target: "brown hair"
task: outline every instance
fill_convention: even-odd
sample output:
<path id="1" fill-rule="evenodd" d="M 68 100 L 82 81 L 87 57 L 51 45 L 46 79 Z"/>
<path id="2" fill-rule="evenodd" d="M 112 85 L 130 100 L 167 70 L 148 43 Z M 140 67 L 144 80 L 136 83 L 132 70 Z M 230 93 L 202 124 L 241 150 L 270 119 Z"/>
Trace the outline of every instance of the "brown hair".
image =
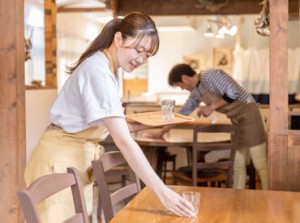
<path id="1" fill-rule="evenodd" d="M 191 68 L 188 64 L 176 64 L 171 70 L 169 74 L 168 81 L 169 85 L 172 86 L 177 83 L 182 82 L 182 76 L 185 75 L 192 77 L 196 74 L 196 71 Z"/>
<path id="2" fill-rule="evenodd" d="M 142 13 L 134 12 L 127 15 L 122 19 L 116 18 L 107 23 L 104 27 L 101 32 L 90 45 L 86 50 L 80 57 L 73 67 L 67 67 L 67 73 L 71 74 L 84 60 L 92 55 L 98 51 L 102 51 L 108 48 L 113 43 L 115 33 L 120 31 L 124 40 L 129 37 L 137 37 L 135 42 L 131 46 L 135 46 L 144 38 L 151 38 L 151 47 L 150 51 L 152 56 L 156 54 L 158 50 L 159 46 L 159 41 L 158 32 L 155 25 L 154 21 L 148 16 Z"/>

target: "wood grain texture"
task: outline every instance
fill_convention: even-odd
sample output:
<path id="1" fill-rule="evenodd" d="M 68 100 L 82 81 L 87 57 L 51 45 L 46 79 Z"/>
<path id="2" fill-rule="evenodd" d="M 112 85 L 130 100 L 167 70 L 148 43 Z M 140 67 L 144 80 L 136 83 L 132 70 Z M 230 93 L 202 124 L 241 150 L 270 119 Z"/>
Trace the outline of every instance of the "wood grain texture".
<path id="1" fill-rule="evenodd" d="M 8 223 L 21 222 L 21 212 L 16 193 L 17 189 L 24 186 L 24 182 L 23 178 L 26 155 L 25 146 L 25 95 L 24 70 L 24 1 L 20 0 L 12 0 L 10 1 L 0 1 L 0 31 L 1 35 L 0 48 L 0 133 L 0 155 L 1 159 L 0 166 L 0 188 L 1 192 L 0 201 L 0 221 Z"/>
<path id="2" fill-rule="evenodd" d="M 132 12 L 132 10 L 143 12 L 149 15 L 184 15 L 182 16 L 191 15 L 230 15 L 253 14 L 258 14 L 262 9 L 260 3 L 263 1 L 259 0 L 230 0 L 228 4 L 218 10 L 217 12 L 208 10 L 201 4 L 199 0 L 155 0 L 113 0 L 114 4 L 107 4 L 107 7 L 111 9 L 117 15 L 124 15 Z M 289 12 L 295 15 L 299 15 L 299 0 L 289 0 Z"/>
<path id="3" fill-rule="evenodd" d="M 270 1 L 270 33 L 271 31 L 270 40 L 270 132 L 280 134 L 286 134 L 288 127 L 288 69 L 288 0 L 278 0 L 276 1 Z"/>
<path id="4" fill-rule="evenodd" d="M 300 167 L 300 132 L 298 131 L 291 131 L 290 133 L 289 131 L 288 142 L 288 151 L 287 162 L 288 166 L 287 170 L 288 191 L 300 191 L 300 171 L 299 173 Z"/>
<path id="5" fill-rule="evenodd" d="M 56 53 L 57 49 L 56 28 L 56 18 L 57 10 L 56 6 L 55 1 L 51 0 L 46 0 L 44 1 L 45 23 L 45 54 L 46 80 L 46 84 L 44 84 L 48 87 L 56 87 L 57 85 L 57 58 Z"/>
<path id="6" fill-rule="evenodd" d="M 123 79 L 123 96 L 125 97 L 138 96 L 142 95 L 142 93 L 144 93 L 148 91 L 148 79 L 143 79 L 135 78 L 133 79 Z"/>
<path id="7" fill-rule="evenodd" d="M 236 222 L 243 223 L 251 223 L 255 222 L 272 223 L 281 223 L 285 222 L 294 223 L 300 222 L 300 212 L 298 211 L 300 207 L 300 193 L 290 192 L 267 191 L 249 190 L 239 190 L 220 188 L 192 187 L 181 186 L 170 187 L 180 194 L 184 191 L 196 191 L 201 193 L 201 202 L 199 212 L 197 218 L 190 218 L 178 217 L 165 210 L 154 193 L 150 191 L 147 187 L 144 189 L 125 207 L 112 219 L 111 223 L 143 222 L 144 223 L 163 223 L 168 222 L 177 223 L 217 223 L 215 222 L 230 223 Z"/>
<path id="8" fill-rule="evenodd" d="M 269 146 L 268 150 L 269 172 L 269 189 L 272 190 L 288 190 L 287 171 L 288 171 L 287 166 L 288 147 L 287 146 L 288 136 L 286 135 L 270 134 L 270 132 L 268 138 Z"/>

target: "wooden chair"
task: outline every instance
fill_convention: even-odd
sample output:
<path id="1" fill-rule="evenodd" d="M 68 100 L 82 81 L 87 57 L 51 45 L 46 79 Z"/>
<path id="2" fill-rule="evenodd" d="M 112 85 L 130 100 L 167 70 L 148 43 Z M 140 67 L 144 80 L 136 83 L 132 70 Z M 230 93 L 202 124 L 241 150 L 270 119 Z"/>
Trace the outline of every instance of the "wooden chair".
<path id="1" fill-rule="evenodd" d="M 75 210 L 76 214 L 73 216 L 65 220 L 64 222 L 73 223 L 88 223 L 88 217 L 81 180 L 77 169 L 73 168 L 67 168 L 67 173 L 55 173 L 43 176 L 35 180 L 27 189 L 23 189 L 18 191 L 18 195 L 26 221 L 29 223 L 41 223 L 39 216 L 37 208 L 38 204 L 43 201 L 47 198 L 69 187 L 71 188 L 73 197 Z"/>
<path id="2" fill-rule="evenodd" d="M 226 187 L 232 187 L 232 183 L 233 167 L 236 150 L 237 146 L 237 142 L 239 133 L 238 127 L 233 125 L 210 125 L 206 126 L 197 126 L 194 128 L 193 139 L 193 149 L 192 166 L 182 167 L 173 172 L 174 180 L 184 184 L 196 186 L 199 185 L 205 185 L 210 186 L 222 182 L 226 182 Z M 204 160 L 204 154 L 208 152 L 214 150 L 230 150 L 230 158 L 227 160 L 221 160 L 214 162 L 206 163 Z M 229 140 L 218 142 L 203 142 L 199 141 L 198 136 L 200 133 L 211 134 L 220 133 L 224 134 L 228 134 L 231 136 Z M 214 137 L 212 134 L 212 138 Z"/>
<path id="3" fill-rule="evenodd" d="M 114 216 L 114 207 L 122 201 L 128 201 L 141 190 L 140 181 L 130 167 L 128 167 L 128 171 L 130 180 L 130 183 L 123 187 L 111 193 L 109 189 L 107 180 L 106 176 L 110 174 L 110 170 L 114 169 L 119 166 L 127 163 L 121 152 L 116 151 L 106 153 L 100 157 L 100 159 L 92 161 L 93 170 L 96 183 L 98 187 L 99 195 L 99 204 L 101 204 L 101 207 L 98 207 L 98 217 L 100 217 L 101 209 L 103 209 L 105 220 L 108 223 Z"/>

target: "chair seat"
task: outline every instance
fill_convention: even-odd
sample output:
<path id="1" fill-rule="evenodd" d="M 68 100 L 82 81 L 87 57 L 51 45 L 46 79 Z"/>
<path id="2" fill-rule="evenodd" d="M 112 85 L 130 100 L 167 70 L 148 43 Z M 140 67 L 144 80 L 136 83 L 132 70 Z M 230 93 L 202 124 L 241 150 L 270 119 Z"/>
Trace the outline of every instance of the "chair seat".
<path id="1" fill-rule="evenodd" d="M 210 178 L 215 177 L 221 174 L 225 173 L 226 170 L 218 168 L 213 168 L 209 169 L 204 169 L 198 170 L 197 175 L 198 177 L 205 178 Z M 192 177 L 192 166 L 185 166 L 177 169 L 177 171 L 178 173 L 183 175 Z"/>
<path id="2" fill-rule="evenodd" d="M 201 186 L 205 186 L 218 185 L 218 183 L 223 182 L 227 180 L 227 176 L 226 171 L 225 169 L 212 168 L 210 169 L 204 169 L 198 170 L 197 183 L 197 184 Z M 186 185 L 192 185 L 192 166 L 186 166 L 184 167 L 178 168 L 177 170 L 172 172 L 174 178 L 177 181 Z"/>
<path id="3" fill-rule="evenodd" d="M 177 181 L 184 184 L 196 186 L 215 186 L 222 187 L 226 184 L 226 187 L 232 187 L 232 178 L 234 158 L 236 153 L 237 141 L 239 134 L 239 128 L 234 125 L 225 125 L 215 124 L 213 125 L 195 126 L 193 132 L 192 165 L 185 166 L 180 168 L 173 172 L 173 178 L 176 184 Z M 212 162 L 204 162 L 203 155 L 211 151 L 230 151 L 229 159 L 223 160 L 216 160 Z M 214 138 L 216 133 L 218 133 L 228 137 L 225 141 L 208 142 L 204 142 L 200 140 L 199 136 L 204 133 Z M 193 174 L 193 170 L 197 170 L 197 172 Z"/>

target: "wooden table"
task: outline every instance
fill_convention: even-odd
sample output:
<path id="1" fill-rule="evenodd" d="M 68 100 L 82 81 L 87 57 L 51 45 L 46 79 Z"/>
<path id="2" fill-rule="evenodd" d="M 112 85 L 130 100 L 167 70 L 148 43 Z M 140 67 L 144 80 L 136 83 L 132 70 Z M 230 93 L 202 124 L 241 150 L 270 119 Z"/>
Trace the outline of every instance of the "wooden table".
<path id="1" fill-rule="evenodd" d="M 188 164 L 191 164 L 191 154 L 192 150 L 191 149 L 193 145 L 193 129 L 185 129 L 173 128 L 163 136 L 163 139 L 156 139 L 145 137 L 145 133 L 154 132 L 152 131 L 157 131 L 160 129 L 150 129 L 143 131 L 137 133 L 132 135 L 135 141 L 140 145 L 151 164 L 154 170 L 155 170 L 160 177 L 162 173 L 162 158 L 164 150 L 171 146 L 176 147 L 185 147 L 187 150 L 188 160 Z M 225 141 L 230 139 L 230 135 L 223 133 L 216 133 L 212 134 L 208 134 L 202 133 L 204 134 L 199 135 L 199 141 L 206 142 L 210 142 Z"/>
<path id="2" fill-rule="evenodd" d="M 178 217 L 166 211 L 159 201 L 155 194 L 146 187 L 126 206 L 112 219 L 111 223 L 160 223 L 300 223 L 300 193 L 296 192 L 244 190 L 240 190 L 220 188 L 193 187 L 181 186 L 172 186 L 171 188 L 180 193 L 183 191 L 197 191 L 201 193 L 201 201 L 199 213 L 197 218 L 190 218 Z"/>

